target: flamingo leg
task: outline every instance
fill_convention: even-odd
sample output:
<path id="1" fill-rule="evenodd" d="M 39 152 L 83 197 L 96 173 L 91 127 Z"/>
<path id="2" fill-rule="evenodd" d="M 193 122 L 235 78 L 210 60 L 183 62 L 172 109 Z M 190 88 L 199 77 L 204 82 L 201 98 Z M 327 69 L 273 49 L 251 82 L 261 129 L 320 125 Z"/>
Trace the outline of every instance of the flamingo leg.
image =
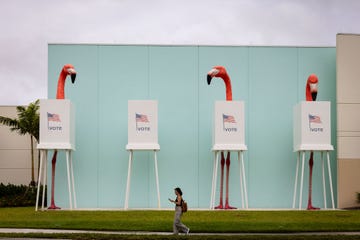
<path id="1" fill-rule="evenodd" d="M 230 161 L 230 152 L 227 153 L 226 162 L 226 172 L 227 170 L 226 177 L 226 196 L 225 209 L 236 209 L 236 208 L 229 205 L 229 177 Z"/>
<path id="2" fill-rule="evenodd" d="M 55 183 L 55 169 L 57 157 L 57 150 L 55 150 L 53 155 L 52 162 L 52 176 L 51 193 L 51 203 L 49 207 L 47 208 L 52 210 L 55 209 L 60 209 L 60 207 L 57 207 L 55 204 L 54 196 L 55 194 L 55 189 L 54 191 Z"/>
<path id="3" fill-rule="evenodd" d="M 308 199 L 308 203 L 307 210 L 318 210 L 321 208 L 313 207 L 312 202 L 312 178 L 313 164 L 313 152 L 312 150 L 310 154 L 309 165 L 309 188 Z"/>
<path id="4" fill-rule="evenodd" d="M 223 203 L 223 190 L 224 174 L 224 169 L 225 161 L 224 152 L 221 152 L 221 168 L 220 185 L 220 201 L 219 205 L 214 208 L 217 209 L 222 209 L 224 208 Z"/>

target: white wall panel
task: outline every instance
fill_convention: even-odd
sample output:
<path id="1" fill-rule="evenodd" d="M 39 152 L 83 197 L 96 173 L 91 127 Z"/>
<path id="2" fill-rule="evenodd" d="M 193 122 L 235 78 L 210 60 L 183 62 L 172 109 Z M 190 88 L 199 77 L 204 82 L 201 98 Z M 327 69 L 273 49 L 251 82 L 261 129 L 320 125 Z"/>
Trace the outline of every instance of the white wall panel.
<path id="1" fill-rule="evenodd" d="M 360 136 L 354 137 L 350 137 L 338 137 L 338 155 L 339 161 L 341 161 L 340 159 L 360 159 Z"/>
<path id="2" fill-rule="evenodd" d="M 360 175 L 358 174 L 360 154 L 360 69 L 359 65 L 360 61 L 360 35 L 350 34 L 338 34 L 336 47 L 337 61 L 336 65 L 337 73 L 337 109 L 338 157 L 338 207 L 341 208 L 356 206 L 356 192 L 359 191 Z"/>
<path id="3" fill-rule="evenodd" d="M 360 35 L 356 35 L 346 34 L 348 35 L 339 34 L 337 37 L 337 49 L 336 53 L 337 57 L 337 103 L 360 103 L 360 96 L 359 92 L 360 88 L 360 69 L 359 65 L 360 59 Z"/>
<path id="4" fill-rule="evenodd" d="M 338 124 L 337 129 L 338 131 L 355 132 L 359 132 L 360 135 L 360 103 L 347 104 L 343 104 L 339 103 L 337 108 L 338 114 Z M 359 81 L 360 83 L 360 78 Z M 360 92 L 359 95 L 360 97 Z"/>

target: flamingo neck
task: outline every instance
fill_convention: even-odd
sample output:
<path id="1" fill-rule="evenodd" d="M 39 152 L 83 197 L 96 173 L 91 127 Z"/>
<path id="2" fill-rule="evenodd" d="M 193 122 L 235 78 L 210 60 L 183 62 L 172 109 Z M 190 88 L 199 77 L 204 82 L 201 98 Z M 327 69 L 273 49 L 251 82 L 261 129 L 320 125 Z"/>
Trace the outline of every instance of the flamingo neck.
<path id="1" fill-rule="evenodd" d="M 64 99 L 65 97 L 65 92 L 64 90 L 65 86 L 65 82 L 67 75 L 67 74 L 62 71 L 61 71 L 58 81 L 57 90 L 56 99 Z"/>
<path id="2" fill-rule="evenodd" d="M 232 101 L 232 92 L 231 81 L 229 77 L 230 76 L 225 75 L 227 76 L 224 76 L 223 81 L 224 79 L 226 90 L 226 101 Z"/>
<path id="3" fill-rule="evenodd" d="M 310 86 L 308 83 L 306 86 L 306 101 L 313 101 L 312 96 L 310 90 Z"/>

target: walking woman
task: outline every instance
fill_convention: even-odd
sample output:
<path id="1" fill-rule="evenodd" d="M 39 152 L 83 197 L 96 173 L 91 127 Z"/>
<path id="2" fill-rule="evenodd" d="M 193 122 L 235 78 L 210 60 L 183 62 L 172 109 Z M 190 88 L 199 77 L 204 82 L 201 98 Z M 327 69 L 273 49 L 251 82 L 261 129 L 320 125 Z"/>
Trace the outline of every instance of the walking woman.
<path id="1" fill-rule="evenodd" d="M 170 202 L 175 203 L 175 213 L 173 227 L 173 233 L 176 235 L 180 232 L 188 234 L 190 230 L 190 229 L 181 222 L 182 210 L 182 205 L 183 201 L 182 196 L 182 192 L 180 188 L 178 187 L 174 189 L 175 191 L 176 198 L 175 200 L 169 199 Z"/>

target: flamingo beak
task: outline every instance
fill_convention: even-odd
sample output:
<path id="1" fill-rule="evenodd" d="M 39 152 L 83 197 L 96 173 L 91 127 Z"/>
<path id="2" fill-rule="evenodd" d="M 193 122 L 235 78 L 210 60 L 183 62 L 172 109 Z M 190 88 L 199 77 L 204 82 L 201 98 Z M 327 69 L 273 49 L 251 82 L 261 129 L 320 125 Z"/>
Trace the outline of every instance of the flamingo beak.
<path id="1" fill-rule="evenodd" d="M 70 74 L 72 83 L 74 84 L 76 77 L 76 72 L 74 68 L 69 68 L 68 70 L 68 74 Z"/>
<path id="2" fill-rule="evenodd" d="M 317 101 L 316 100 L 318 89 L 318 85 L 317 83 L 311 84 L 310 82 L 309 86 L 310 84 L 310 90 L 313 101 Z"/>
<path id="3" fill-rule="evenodd" d="M 317 92 L 312 92 L 311 95 L 314 102 L 315 100 L 316 102 Z"/>
<path id="4" fill-rule="evenodd" d="M 73 84 L 75 83 L 76 75 L 76 73 L 72 73 L 74 74 L 71 74 L 71 80 Z"/>
<path id="5" fill-rule="evenodd" d="M 214 68 L 208 72 L 207 77 L 207 81 L 208 85 L 210 85 L 212 78 L 216 76 L 219 72 L 219 70 Z"/>
<path id="6" fill-rule="evenodd" d="M 208 74 L 207 77 L 207 81 L 208 85 L 210 85 L 212 78 L 212 76 Z"/>

